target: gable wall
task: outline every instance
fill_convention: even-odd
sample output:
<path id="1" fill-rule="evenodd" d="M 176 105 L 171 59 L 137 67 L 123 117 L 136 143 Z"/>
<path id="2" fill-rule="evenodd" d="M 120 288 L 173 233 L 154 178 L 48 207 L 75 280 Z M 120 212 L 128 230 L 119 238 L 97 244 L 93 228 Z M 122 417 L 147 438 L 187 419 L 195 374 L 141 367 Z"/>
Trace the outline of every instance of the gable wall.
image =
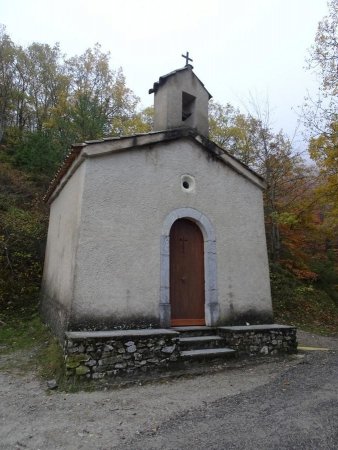
<path id="1" fill-rule="evenodd" d="M 124 324 L 128 326 L 159 325 L 160 257 L 160 238 L 164 220 L 171 211 L 185 207 L 194 208 L 208 217 L 214 227 L 216 235 L 220 320 L 223 324 L 255 317 L 266 321 L 271 318 L 271 304 L 263 217 L 262 194 L 261 190 L 226 166 L 210 158 L 208 154 L 191 140 L 179 140 L 171 143 L 157 145 L 150 149 L 140 149 L 92 158 L 88 160 L 83 202 L 83 217 L 81 221 L 73 307 L 70 327 L 74 329 L 92 325 L 97 328 Z M 194 193 L 186 193 L 181 186 L 181 177 L 185 173 L 195 177 L 196 188 Z"/>

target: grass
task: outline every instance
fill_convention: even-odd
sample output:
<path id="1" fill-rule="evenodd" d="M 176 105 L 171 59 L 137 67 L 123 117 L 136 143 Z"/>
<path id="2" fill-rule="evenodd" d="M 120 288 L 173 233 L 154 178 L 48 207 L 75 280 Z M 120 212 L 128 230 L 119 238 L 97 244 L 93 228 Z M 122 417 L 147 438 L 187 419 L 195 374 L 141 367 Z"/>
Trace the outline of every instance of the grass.
<path id="1" fill-rule="evenodd" d="M 325 335 L 338 335 L 338 304 L 326 291 L 315 285 L 303 283 L 296 279 L 288 272 L 280 268 L 274 268 L 271 274 L 271 283 L 275 321 L 282 323 L 296 326 L 303 330 Z"/>
<path id="2" fill-rule="evenodd" d="M 47 326 L 43 324 L 36 308 L 20 308 L 17 312 L 13 311 L 5 316 L 1 314 L 0 337 L 0 352 L 2 356 L 0 360 L 0 370 L 7 370 L 14 369 L 18 372 L 24 373 L 31 370 L 36 370 L 41 377 L 45 379 L 50 379 L 54 378 L 61 382 L 63 378 L 63 356 L 62 349 L 58 341 L 51 334 Z"/>
<path id="3" fill-rule="evenodd" d="M 46 327 L 42 324 L 40 319 L 37 314 L 30 317 L 24 317 L 10 318 L 5 321 L 3 320 L 4 324 L 0 328 L 0 346 L 3 353 L 7 353 L 22 350 L 27 350 L 35 346 L 35 345 L 48 338 Z"/>

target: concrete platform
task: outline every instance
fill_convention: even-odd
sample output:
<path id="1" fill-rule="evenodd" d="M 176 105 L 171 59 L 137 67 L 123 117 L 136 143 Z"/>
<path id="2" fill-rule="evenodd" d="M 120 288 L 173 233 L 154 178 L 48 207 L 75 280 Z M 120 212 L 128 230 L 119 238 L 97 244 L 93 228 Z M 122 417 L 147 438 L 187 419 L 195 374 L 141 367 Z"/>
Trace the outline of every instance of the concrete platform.
<path id="1" fill-rule="evenodd" d="M 171 327 L 170 329 L 178 332 L 182 332 L 199 331 L 213 331 L 217 329 L 213 327 L 203 326 L 184 326 L 182 327 Z"/>
<path id="2" fill-rule="evenodd" d="M 217 327 L 218 330 L 239 331 L 248 331 L 269 330 L 290 329 L 294 329 L 297 327 L 287 325 L 275 324 L 264 324 L 260 325 L 253 325 L 233 326 L 229 326 Z"/>
<path id="3" fill-rule="evenodd" d="M 180 337 L 179 340 L 180 342 L 185 343 L 190 343 L 205 342 L 218 341 L 223 339 L 219 336 L 215 335 L 213 336 L 198 336 Z"/>
<path id="4" fill-rule="evenodd" d="M 80 331 L 66 332 L 65 335 L 67 339 L 77 340 L 90 339 L 98 339 L 102 338 L 106 339 L 109 338 L 114 339 L 114 338 L 118 339 L 124 337 L 129 338 L 135 337 L 168 336 L 172 337 L 179 336 L 179 333 L 173 330 L 169 329 L 132 329 L 130 330 L 123 330 L 101 331 Z"/>
<path id="5" fill-rule="evenodd" d="M 235 356 L 236 353 L 235 350 L 228 348 L 216 348 L 212 349 L 202 349 L 196 350 L 182 351 L 180 356 L 184 359 L 202 359 L 213 358 L 222 357 Z"/>

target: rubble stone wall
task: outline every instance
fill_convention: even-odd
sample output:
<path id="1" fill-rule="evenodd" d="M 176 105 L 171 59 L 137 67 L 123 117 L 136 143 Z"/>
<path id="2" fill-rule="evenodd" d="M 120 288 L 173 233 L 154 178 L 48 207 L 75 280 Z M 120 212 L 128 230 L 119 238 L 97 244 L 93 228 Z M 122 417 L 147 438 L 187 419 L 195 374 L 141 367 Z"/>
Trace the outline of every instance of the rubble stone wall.
<path id="1" fill-rule="evenodd" d="M 129 330 L 78 332 L 66 332 L 64 352 L 66 372 L 67 377 L 92 380 L 108 377 L 125 377 L 147 373 L 151 374 L 163 370 L 181 368 L 183 359 L 180 352 L 179 333 L 168 329 L 137 329 Z M 238 357 L 285 354 L 286 353 L 296 353 L 297 347 L 296 328 L 288 326 L 275 324 L 271 325 L 260 325 L 221 327 L 213 329 L 224 340 L 222 346 L 235 350 Z"/>
<path id="2" fill-rule="evenodd" d="M 297 352 L 297 344 L 296 329 L 295 327 L 279 325 L 254 325 L 250 326 L 219 327 L 218 331 L 219 335 L 225 339 L 226 346 L 227 346 L 237 351 L 238 356 L 267 355 L 274 355 L 282 353 L 293 353 Z"/>
<path id="3" fill-rule="evenodd" d="M 104 377 L 121 376 L 129 375 L 151 371 L 158 371 L 166 368 L 179 358 L 178 333 L 165 330 L 125 330 L 121 331 L 101 332 L 71 332 L 66 334 L 65 349 L 65 356 L 66 376 L 71 377 L 77 377 L 91 379 L 100 379 Z"/>

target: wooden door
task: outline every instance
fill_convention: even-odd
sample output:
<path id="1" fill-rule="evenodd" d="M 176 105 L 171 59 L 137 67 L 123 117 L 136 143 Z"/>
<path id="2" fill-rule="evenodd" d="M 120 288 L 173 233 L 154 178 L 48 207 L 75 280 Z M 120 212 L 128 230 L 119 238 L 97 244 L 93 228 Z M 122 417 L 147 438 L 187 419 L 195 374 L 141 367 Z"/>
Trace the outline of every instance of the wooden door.
<path id="1" fill-rule="evenodd" d="M 198 226 L 192 221 L 185 219 L 179 219 L 173 225 L 170 232 L 170 292 L 171 314 L 171 326 L 205 325 L 205 320 L 204 305 L 205 301 L 204 288 L 204 247 L 203 236 Z"/>

